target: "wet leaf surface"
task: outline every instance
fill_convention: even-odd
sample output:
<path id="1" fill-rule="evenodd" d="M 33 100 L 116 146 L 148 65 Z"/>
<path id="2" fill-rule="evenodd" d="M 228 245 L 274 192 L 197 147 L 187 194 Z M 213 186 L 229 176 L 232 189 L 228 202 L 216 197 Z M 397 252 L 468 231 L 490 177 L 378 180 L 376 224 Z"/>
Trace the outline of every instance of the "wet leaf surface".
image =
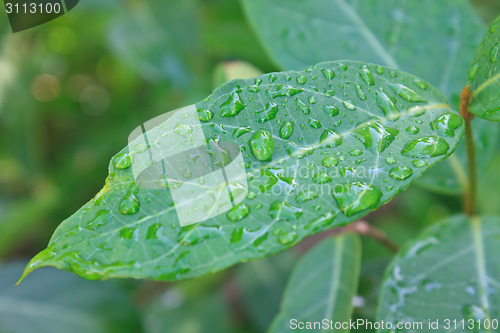
<path id="1" fill-rule="evenodd" d="M 55 266 L 91 279 L 123 277 L 175 280 L 198 276 L 223 269 L 241 261 L 260 258 L 276 253 L 292 246 L 308 235 L 352 222 L 381 206 L 403 190 L 427 169 L 453 152 L 463 134 L 463 122 L 458 114 L 447 105 L 446 98 L 433 87 L 408 74 L 378 66 L 356 62 L 329 62 L 298 72 L 271 73 L 253 79 L 231 81 L 221 86 L 202 102 L 196 104 L 199 125 L 193 127 L 165 122 L 147 132 L 148 137 L 167 138 L 172 146 L 181 147 L 199 140 L 192 135 L 202 130 L 205 141 L 238 144 L 245 172 L 228 187 L 239 201 L 202 222 L 181 227 L 181 212 L 209 216 L 213 202 L 186 190 L 180 201 L 172 197 L 187 184 L 178 179 L 196 181 L 203 185 L 208 176 L 198 176 L 189 168 L 178 170 L 177 181 L 159 181 L 156 188 L 149 188 L 136 179 L 133 169 L 148 146 L 132 145 L 131 152 L 126 148 L 113 158 L 110 164 L 110 174 L 104 187 L 97 196 L 59 226 L 46 249 L 36 256 L 27 267 L 26 273 L 43 266 Z M 215 144 L 212 152 L 217 163 L 228 168 L 225 151 Z M 153 140 L 148 145 L 168 149 L 161 144 Z M 440 122 L 443 117 L 451 121 Z"/>
<path id="2" fill-rule="evenodd" d="M 496 329 L 485 327 L 486 319 L 498 319 L 500 314 L 500 300 L 497 296 L 500 291 L 500 263 L 497 257 L 500 234 L 500 219 L 496 217 L 475 217 L 455 216 L 425 230 L 422 234 L 405 246 L 391 264 L 387 272 L 383 284 L 379 304 L 378 319 L 394 323 L 403 321 L 410 322 L 423 322 L 423 329 L 408 330 L 404 328 L 401 332 L 469 331 L 474 332 L 496 332 Z M 439 327 L 429 330 L 428 319 L 434 322 L 439 319 Z M 465 329 L 460 325 L 455 328 L 453 321 L 465 320 Z M 469 320 L 476 321 L 474 328 L 468 329 Z M 451 320 L 451 326 L 446 326 L 446 319 Z M 479 319 L 482 325 L 479 329 Z"/>

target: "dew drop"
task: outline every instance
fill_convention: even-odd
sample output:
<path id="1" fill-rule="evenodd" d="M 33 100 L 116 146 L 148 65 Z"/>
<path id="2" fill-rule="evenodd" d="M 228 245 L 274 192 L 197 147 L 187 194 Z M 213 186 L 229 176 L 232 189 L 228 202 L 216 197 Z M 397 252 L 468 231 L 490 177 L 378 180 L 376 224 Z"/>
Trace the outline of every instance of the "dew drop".
<path id="1" fill-rule="evenodd" d="M 238 138 L 243 135 L 247 133 L 252 131 L 252 128 L 249 126 L 245 127 L 241 127 L 237 128 L 233 131 L 233 136 L 234 138 Z"/>
<path id="2" fill-rule="evenodd" d="M 92 231 L 95 231 L 100 227 L 108 223 L 110 217 L 109 215 L 110 211 L 106 210 L 101 210 L 97 212 L 95 218 L 90 221 L 86 223 L 85 228 Z"/>
<path id="3" fill-rule="evenodd" d="M 333 117 L 339 115 L 340 112 L 338 107 L 331 105 L 324 105 L 323 109 L 324 109 L 325 112 L 329 114 L 329 116 Z"/>
<path id="4" fill-rule="evenodd" d="M 337 166 L 339 162 L 337 158 L 334 156 L 328 156 L 323 159 L 322 164 L 323 166 L 328 168 L 332 167 Z"/>
<path id="5" fill-rule="evenodd" d="M 276 85 L 277 90 L 268 90 L 267 92 L 272 98 L 285 97 L 290 97 L 298 94 L 303 92 L 304 90 L 301 88 L 297 88 L 292 86 L 286 85 L 284 87 L 280 85 Z"/>
<path id="6" fill-rule="evenodd" d="M 204 122 L 208 122 L 213 118 L 214 114 L 213 112 L 207 109 L 198 109 L 197 112 L 198 118 L 199 120 Z"/>
<path id="7" fill-rule="evenodd" d="M 390 170 L 389 175 L 392 178 L 396 180 L 404 180 L 408 178 L 413 174 L 413 170 L 410 168 L 406 167 L 402 166 L 404 167 L 395 167 Z"/>
<path id="8" fill-rule="evenodd" d="M 490 53 L 490 60 L 492 63 L 496 63 L 498 59 L 498 55 L 500 48 L 500 44 L 496 44 L 492 49 Z"/>
<path id="9" fill-rule="evenodd" d="M 357 127 L 353 131 L 353 135 L 364 145 L 366 149 L 376 149 L 380 153 L 384 151 L 396 138 L 399 133 L 397 129 L 385 126 L 377 122 L 372 123 L 363 123 Z"/>
<path id="10" fill-rule="evenodd" d="M 271 120 L 275 119 L 278 112 L 279 111 L 278 104 L 272 102 L 268 102 L 264 110 L 256 111 L 256 115 L 260 118 L 257 118 L 257 122 L 262 123 Z"/>
<path id="11" fill-rule="evenodd" d="M 239 94 L 240 90 L 236 89 L 231 92 L 229 97 L 225 102 L 221 104 L 220 109 L 220 113 L 221 117 L 231 117 L 235 116 L 245 108 L 245 104 L 243 103 Z"/>
<path id="12" fill-rule="evenodd" d="M 415 167 L 419 168 L 426 167 L 427 165 L 427 163 L 423 160 L 415 160 L 412 162 Z"/>
<path id="13" fill-rule="evenodd" d="M 469 72 L 468 76 L 471 81 L 475 79 L 478 71 L 480 67 L 480 64 L 477 62 L 473 64 L 470 69 Z"/>
<path id="14" fill-rule="evenodd" d="M 367 209 L 373 209 L 379 204 L 382 197 L 382 192 L 374 186 L 367 183 L 356 181 L 358 182 L 353 182 L 341 187 L 336 186 L 332 193 L 336 201 L 339 208 L 345 215 L 349 217 Z"/>
<path id="15" fill-rule="evenodd" d="M 415 79 L 414 81 L 417 86 L 423 90 L 427 90 L 429 86 L 428 83 L 424 81 L 419 79 Z"/>
<path id="16" fill-rule="evenodd" d="M 322 72 L 325 77 L 330 80 L 331 80 L 335 77 L 335 73 L 332 70 L 328 69 L 322 69 Z"/>
<path id="17" fill-rule="evenodd" d="M 371 86 L 375 84 L 373 76 L 369 68 L 365 65 L 359 70 L 361 77 L 365 83 Z M 378 67 L 377 68 L 378 70 Z"/>
<path id="18" fill-rule="evenodd" d="M 140 203 L 137 197 L 136 196 L 134 191 L 129 191 L 129 193 L 124 197 L 120 203 L 119 210 L 120 213 L 124 215 L 131 215 L 135 214 L 139 211 Z"/>
<path id="19" fill-rule="evenodd" d="M 318 172 L 313 176 L 312 181 L 317 184 L 322 184 L 330 182 L 334 179 L 333 178 L 323 171 L 319 171 L 321 172 Z"/>
<path id="20" fill-rule="evenodd" d="M 298 236 L 297 232 L 293 231 L 285 231 L 287 232 L 282 232 L 278 237 L 279 244 L 286 245 L 293 243 L 298 237 Z"/>
<path id="21" fill-rule="evenodd" d="M 308 99 L 310 104 L 315 104 L 316 102 L 316 98 L 314 96 L 310 96 Z"/>
<path id="22" fill-rule="evenodd" d="M 420 131 L 421 130 L 417 127 L 413 125 L 410 126 L 406 128 L 406 132 L 411 133 L 409 134 L 415 135 L 419 133 Z"/>
<path id="23" fill-rule="evenodd" d="M 385 70 L 383 66 L 378 65 L 377 67 L 376 65 L 376 72 L 379 74 L 383 74 Z"/>
<path id="24" fill-rule="evenodd" d="M 117 169 L 126 169 L 130 167 L 131 165 L 131 160 L 130 156 L 127 152 L 123 152 L 118 154 L 113 158 L 113 166 Z"/>
<path id="25" fill-rule="evenodd" d="M 180 136 L 184 137 L 185 138 L 192 144 L 193 142 L 193 138 L 192 134 L 193 130 L 191 126 L 187 124 L 179 123 L 177 123 L 174 128 L 174 132 Z"/>
<path id="26" fill-rule="evenodd" d="M 125 228 L 121 229 L 119 234 L 121 239 L 137 239 L 138 237 L 138 229 L 136 228 Z"/>
<path id="27" fill-rule="evenodd" d="M 448 152 L 449 148 L 448 143 L 444 139 L 434 136 L 429 136 L 410 141 L 405 146 L 400 153 L 404 156 L 412 157 L 417 158 L 423 158 L 434 157 L 444 155 Z"/>
<path id="28" fill-rule="evenodd" d="M 323 147 L 332 148 L 336 147 L 342 144 L 343 141 L 341 137 L 336 133 L 332 130 L 328 129 L 325 129 L 323 133 L 321 134 L 320 139 L 320 143 Z"/>
<path id="29" fill-rule="evenodd" d="M 400 116 L 400 112 L 399 111 L 392 100 L 391 101 L 390 97 L 381 89 L 375 93 L 375 98 L 377 106 L 383 111 L 385 116 L 391 120 L 398 120 Z"/>
<path id="30" fill-rule="evenodd" d="M 459 115 L 452 113 L 448 113 L 438 117 L 430 123 L 432 129 L 439 135 L 445 135 L 451 137 L 455 137 L 455 131 L 462 126 L 463 121 Z"/>
<path id="31" fill-rule="evenodd" d="M 317 129 L 322 127 L 321 123 L 317 119 L 311 118 L 308 121 L 308 125 L 313 128 Z"/>
<path id="32" fill-rule="evenodd" d="M 316 231 L 333 223 L 334 219 L 334 215 L 331 211 L 313 220 L 307 224 L 305 228 L 308 229 L 312 229 L 312 231 Z"/>
<path id="33" fill-rule="evenodd" d="M 356 91 L 358 96 L 361 100 L 365 100 L 366 98 L 366 97 L 360 85 L 356 85 Z"/>
<path id="34" fill-rule="evenodd" d="M 388 164 L 393 164 L 397 162 L 397 160 L 392 156 L 390 156 L 385 159 Z"/>
<path id="35" fill-rule="evenodd" d="M 266 161 L 271 159 L 274 151 L 274 142 L 271 133 L 265 130 L 257 130 L 253 135 L 249 142 L 249 145 L 254 156 L 256 158 L 261 161 Z"/>
<path id="36" fill-rule="evenodd" d="M 283 123 L 280 129 L 280 137 L 283 139 L 287 139 L 292 135 L 294 126 L 293 125 L 292 123 L 287 121 Z"/>
<path id="37" fill-rule="evenodd" d="M 241 203 L 235 206 L 226 213 L 227 217 L 230 221 L 234 222 L 239 221 L 243 219 L 248 216 L 250 212 L 250 208 L 246 205 Z"/>
<path id="38" fill-rule="evenodd" d="M 161 230 L 163 226 L 164 225 L 157 223 L 151 224 L 148 228 L 146 236 L 146 239 L 157 239 L 162 236 L 160 236 Z"/>
<path id="39" fill-rule="evenodd" d="M 313 191 L 307 190 L 308 191 L 303 191 L 298 194 L 295 199 L 298 202 L 296 203 L 301 203 L 315 199 L 319 196 L 318 195 L 317 193 Z"/>
<path id="40" fill-rule="evenodd" d="M 356 105 L 350 100 L 344 100 L 343 103 L 346 108 L 350 110 L 354 110 L 356 109 Z"/>
<path id="41" fill-rule="evenodd" d="M 303 102 L 301 99 L 297 98 L 295 102 L 295 103 L 304 114 L 308 115 L 311 111 L 310 106 Z"/>
<path id="42" fill-rule="evenodd" d="M 306 81 L 307 81 L 305 77 L 301 75 L 302 76 L 298 76 L 297 79 L 296 78 L 298 84 L 302 84 L 301 85 L 306 83 Z"/>
<path id="43" fill-rule="evenodd" d="M 348 153 L 352 156 L 358 156 L 364 153 L 363 152 L 363 151 L 359 149 L 355 149 L 353 150 L 352 150 Z"/>
<path id="44" fill-rule="evenodd" d="M 426 102 L 426 100 L 419 94 L 405 85 L 398 83 L 389 83 L 389 87 L 398 95 L 407 101 L 412 102 Z"/>
<path id="45" fill-rule="evenodd" d="M 331 89 L 326 90 L 324 91 L 324 95 L 328 97 L 331 97 L 335 95 L 335 90 Z"/>
<path id="46" fill-rule="evenodd" d="M 294 206 L 288 203 L 280 201 L 276 201 L 271 204 L 269 211 L 270 216 L 274 219 L 279 220 L 283 219 L 288 221 L 292 220 L 296 220 L 303 214 L 303 210 L 299 207 Z"/>

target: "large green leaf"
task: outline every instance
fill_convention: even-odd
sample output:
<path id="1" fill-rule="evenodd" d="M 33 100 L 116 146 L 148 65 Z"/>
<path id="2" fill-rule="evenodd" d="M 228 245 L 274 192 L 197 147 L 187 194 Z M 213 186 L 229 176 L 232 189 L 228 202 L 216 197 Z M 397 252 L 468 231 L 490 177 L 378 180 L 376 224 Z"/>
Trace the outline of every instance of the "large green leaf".
<path id="1" fill-rule="evenodd" d="M 28 332 L 53 333 L 134 333 L 141 332 L 141 325 L 138 314 L 128 295 L 108 282 L 93 282 L 85 280 L 68 273 L 49 268 L 38 271 L 24 281 L 22 287 L 14 285 L 25 264 L 20 262 L 6 264 L 0 267 L 0 333 L 24 333 Z"/>
<path id="2" fill-rule="evenodd" d="M 482 118 L 489 120 L 496 121 L 500 121 L 500 100 L 498 97 L 500 90 L 500 69 L 499 65 L 500 57 L 499 53 L 500 49 L 500 17 L 495 20 L 478 48 L 469 73 L 469 81 L 472 93 L 469 107 L 471 112 Z"/>
<path id="3" fill-rule="evenodd" d="M 357 62 L 329 62 L 298 72 L 271 73 L 252 79 L 231 81 L 218 88 L 204 101 L 175 113 L 171 118 L 143 134 L 150 141 L 141 144 L 142 135 L 116 156 L 110 164 L 110 175 L 100 193 L 61 225 L 54 234 L 47 248 L 34 258 L 27 268 L 26 273 L 38 267 L 49 265 L 72 271 L 87 278 L 129 277 L 174 280 L 197 276 L 222 269 L 242 261 L 259 258 L 284 250 L 309 235 L 354 221 L 385 203 L 405 188 L 426 169 L 452 153 L 463 134 L 463 119 L 447 105 L 445 97 L 433 87 L 415 77 L 399 71 Z M 181 168 L 182 174 L 165 182 L 166 175 L 161 163 L 155 162 L 152 168 L 159 173 L 158 188 L 146 188 L 140 177 L 135 181 L 135 168 L 146 163 L 141 159 L 157 149 L 183 148 L 206 141 L 211 145 L 215 161 L 222 165 L 246 167 L 239 179 L 231 177 L 229 188 L 234 198 L 246 197 L 242 202 L 228 203 L 229 212 L 219 202 L 205 201 L 200 195 L 189 193 L 175 199 L 171 196 L 190 189 L 212 180 L 204 175 L 202 181 L 194 176 L 191 165 Z M 234 157 L 221 144 L 234 141 L 240 147 L 243 162 L 228 164 L 216 156 Z M 176 123 L 197 109 L 201 122 L 189 126 Z M 181 227 L 180 223 L 190 214 L 201 216 L 204 222 Z M 185 163 L 202 162 L 208 148 L 202 148 Z M 219 215 L 208 218 L 215 207 L 221 210 Z M 221 172 L 207 164 L 205 172 Z M 166 164 L 171 165 L 174 160 L 165 159 Z M 248 194 L 243 186 L 248 183 Z M 201 134 L 206 140 L 198 140 Z"/>
<path id="4" fill-rule="evenodd" d="M 332 321 L 336 323 L 344 323 L 350 321 L 353 308 L 353 299 L 356 295 L 361 261 L 361 242 L 358 236 L 354 234 L 345 234 L 325 240 L 307 253 L 295 266 L 285 291 L 281 312 L 275 319 L 269 331 L 273 333 L 288 332 L 296 326 L 301 331 L 309 331 L 306 326 L 310 323 L 319 322 L 326 325 L 320 329 L 330 332 L 349 332 L 349 329 L 336 329 L 330 330 Z M 319 327 L 314 327 L 314 332 L 320 332 Z"/>
<path id="5" fill-rule="evenodd" d="M 275 62 L 285 69 L 297 69 L 322 61 L 346 59 L 372 62 L 403 70 L 421 77 L 437 87 L 444 93 L 454 107 L 458 107 L 459 95 L 466 83 L 470 62 L 485 30 L 482 22 L 467 0 L 407 0 L 370 0 L 358 1 L 336 0 L 242 0 L 250 20 Z M 463 177 L 467 172 L 465 141 L 448 161 L 433 168 L 416 182 L 434 191 L 450 194 L 460 194 L 463 190 Z M 488 138 L 492 132 L 495 136 L 498 131 L 497 125 L 474 123 L 474 131 L 485 140 L 480 142 L 476 140 L 476 148 L 480 154 L 479 168 L 486 166 L 491 159 L 491 150 L 495 145 Z"/>
<path id="6" fill-rule="evenodd" d="M 406 1 L 392 0 L 369 0 L 359 1 L 337 0 L 242 0 L 249 18 L 275 62 L 285 69 L 299 69 L 323 61 L 347 59 L 377 63 L 418 75 L 437 87 L 449 98 L 456 99 L 467 79 L 467 71 L 477 45 L 481 39 L 484 32 L 484 25 L 467 0 L 410 0 Z"/>
<path id="7" fill-rule="evenodd" d="M 204 293 L 192 295 L 188 295 L 177 288 L 171 288 L 154 299 L 144 310 L 144 329 L 145 333 L 164 333 L 168 332 L 183 333 L 233 333 L 235 329 L 231 329 L 228 305 L 223 297 L 220 293 Z"/>
<path id="8" fill-rule="evenodd" d="M 483 328 L 486 320 L 500 319 L 500 299 L 497 295 L 500 291 L 500 263 L 498 256 L 500 245 L 500 219 L 496 217 L 476 217 L 456 216 L 428 229 L 404 248 L 394 260 L 386 273 L 379 304 L 378 320 L 394 323 L 400 322 L 423 322 L 423 329 L 404 329 L 397 332 L 496 332 L 496 329 L 479 329 L 479 319 Z M 454 327 L 453 320 L 461 321 L 463 318 L 468 326 L 470 321 L 476 320 L 475 329 L 470 329 L 460 326 Z M 434 322 L 439 319 L 439 328 L 429 330 L 428 319 Z M 446 326 L 446 319 L 450 319 L 452 326 Z"/>

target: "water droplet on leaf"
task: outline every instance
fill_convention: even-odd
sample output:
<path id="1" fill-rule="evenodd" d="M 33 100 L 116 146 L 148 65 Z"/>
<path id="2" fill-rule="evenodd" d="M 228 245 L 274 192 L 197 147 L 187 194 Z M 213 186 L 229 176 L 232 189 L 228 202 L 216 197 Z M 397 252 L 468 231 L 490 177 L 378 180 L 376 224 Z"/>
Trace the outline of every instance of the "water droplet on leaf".
<path id="1" fill-rule="evenodd" d="M 250 208 L 246 205 L 241 203 L 235 206 L 227 212 L 227 218 L 231 221 L 233 222 L 241 220 L 249 215 L 250 211 Z"/>
<path id="2" fill-rule="evenodd" d="M 374 186 L 363 182 L 354 182 L 342 187 L 336 187 L 333 192 L 333 195 L 337 203 L 340 210 L 348 217 L 352 216 L 362 211 L 375 208 L 379 204 L 382 197 L 382 192 Z"/>
<path id="3" fill-rule="evenodd" d="M 261 161 L 266 161 L 271 159 L 274 151 L 274 142 L 271 133 L 265 130 L 257 130 L 254 134 L 250 140 L 249 145 L 254 156 L 256 158 Z"/>
<path id="4" fill-rule="evenodd" d="M 444 139 L 434 136 L 429 136 L 410 141 L 405 146 L 400 153 L 404 156 L 412 157 L 417 158 L 423 158 L 434 157 L 444 155 L 448 152 L 449 148 L 448 143 Z"/>
<path id="5" fill-rule="evenodd" d="M 408 178 L 413 174 L 413 170 L 410 168 L 406 167 L 402 166 L 404 167 L 395 167 L 390 170 L 389 174 L 391 178 L 398 180 L 404 180 Z"/>

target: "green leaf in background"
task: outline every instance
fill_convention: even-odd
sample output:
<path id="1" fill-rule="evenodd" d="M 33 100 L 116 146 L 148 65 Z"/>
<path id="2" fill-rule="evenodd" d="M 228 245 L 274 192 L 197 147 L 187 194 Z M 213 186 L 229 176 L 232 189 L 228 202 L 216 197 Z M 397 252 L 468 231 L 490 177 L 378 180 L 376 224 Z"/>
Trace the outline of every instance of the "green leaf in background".
<path id="1" fill-rule="evenodd" d="M 500 219 L 496 217 L 476 217 L 456 216 L 428 229 L 404 248 L 393 261 L 386 274 L 379 302 L 378 319 L 394 323 L 402 321 L 411 322 L 423 322 L 423 329 L 401 330 L 401 332 L 442 332 L 446 331 L 469 332 L 496 332 L 496 329 L 479 329 L 477 321 L 474 330 L 445 326 L 445 319 L 460 321 L 464 319 L 468 325 L 468 320 L 481 320 L 483 324 L 485 319 L 500 319 L 500 299 L 497 295 L 500 291 L 500 262 L 497 255 L 500 247 Z M 439 329 L 433 330 L 428 328 L 428 319 L 432 321 L 439 320 Z"/>
<path id="2" fill-rule="evenodd" d="M 218 87 L 224 83 L 236 79 L 246 79 L 261 75 L 263 74 L 263 72 L 251 64 L 247 62 L 239 60 L 233 61 L 223 62 L 216 66 L 214 74 L 214 88 Z"/>
<path id="3" fill-rule="evenodd" d="M 275 62 L 285 69 L 299 69 L 323 61 L 350 59 L 381 64 L 420 76 L 438 88 L 453 102 L 457 99 L 467 79 L 467 69 L 484 32 L 484 25 L 474 9 L 467 0 L 410 0 L 406 1 L 392 0 L 367 0 L 363 1 L 331 0 L 294 1 L 282 0 L 242 0 L 248 16 L 250 20 Z"/>
<path id="4" fill-rule="evenodd" d="M 361 241 L 357 235 L 349 233 L 340 235 L 323 241 L 303 256 L 294 268 L 285 291 L 280 314 L 276 317 L 270 330 L 271 333 L 290 332 L 291 328 L 299 322 L 321 322 L 325 319 L 335 322 L 349 322 L 353 308 L 353 299 L 356 294 L 361 262 Z M 330 332 L 349 332 L 349 330 L 335 330 L 323 330 Z M 297 319 L 293 323 L 292 319 Z"/>
<path id="5" fill-rule="evenodd" d="M 184 203 L 175 203 L 171 193 L 179 187 L 178 182 L 168 188 L 150 189 L 136 183 L 131 164 L 143 154 L 148 146 L 132 144 L 130 153 L 126 147 L 110 162 L 110 174 L 102 191 L 59 227 L 45 250 L 32 259 L 25 273 L 42 266 L 53 266 L 71 271 L 90 279 L 121 277 L 147 278 L 161 280 L 178 280 L 214 272 L 245 260 L 261 258 L 293 246 L 306 236 L 354 221 L 387 202 L 404 189 L 428 168 L 453 153 L 463 133 L 463 119 L 447 105 L 446 98 L 436 89 L 418 78 L 399 71 L 364 63 L 347 61 L 323 63 L 300 72 L 271 73 L 254 79 L 230 81 L 217 89 L 207 99 L 195 105 L 202 124 L 174 129 L 174 123 L 166 121 L 148 131 L 149 145 L 157 145 L 165 137 L 172 141 L 163 148 L 182 147 L 192 143 L 189 131 L 203 131 L 203 136 L 218 150 L 217 142 L 231 142 L 239 145 L 246 173 L 229 187 L 240 196 L 243 182 L 248 183 L 248 196 L 228 211 L 199 223 L 181 227 L 178 212 L 185 207 L 205 216 L 206 203 L 200 205 L 195 198 L 183 197 Z M 188 180 L 193 174 L 188 166 L 181 178 Z M 166 186 L 164 179 L 158 185 Z"/>
<path id="6" fill-rule="evenodd" d="M 322 61 L 349 59 L 382 64 L 420 76 L 443 92 L 454 107 L 458 107 L 459 95 L 467 81 L 467 69 L 485 29 L 483 23 L 467 0 L 411 0 L 407 1 L 391 0 L 366 0 L 362 1 L 330 0 L 295 1 L 281 0 L 242 0 L 249 18 L 271 56 L 282 69 L 297 69 Z M 463 190 L 463 175 L 467 173 L 465 143 L 462 143 L 447 163 L 438 164 L 416 182 L 429 189 L 446 194 L 460 194 Z M 486 139 L 476 142 L 476 148 L 481 158 L 479 166 L 483 168 L 491 161 L 491 150 L 494 146 L 494 140 L 489 140 L 488 135 L 498 133 L 498 127 L 491 124 L 484 125 L 474 121 L 474 133 Z"/>
<path id="7" fill-rule="evenodd" d="M 15 283 L 25 264 L 17 262 L 3 265 L 0 269 L 0 332 L 11 333 L 41 332 L 60 333 L 136 333 L 141 332 L 141 325 L 138 314 L 135 309 L 129 296 L 110 283 L 86 281 L 71 274 L 53 269 L 45 269 L 38 271 L 24 281 L 22 287 L 16 287 Z"/>
<path id="8" fill-rule="evenodd" d="M 469 107 L 471 112 L 482 118 L 493 121 L 500 121 L 500 100 L 498 97 L 500 89 L 500 69 L 499 65 L 500 59 L 500 17 L 495 20 L 478 48 L 470 69 L 469 76 L 469 83 L 471 87 L 471 101 Z"/>
<path id="9" fill-rule="evenodd" d="M 168 332 L 183 333 L 231 333 L 235 331 L 231 329 L 229 317 L 229 310 L 222 295 L 218 293 L 214 293 L 188 296 L 180 290 L 176 288 L 171 288 L 166 291 L 157 297 L 145 308 L 144 315 L 144 329 L 145 333 L 164 333 Z"/>
<path id="10" fill-rule="evenodd" d="M 239 268 L 236 274 L 236 281 L 238 286 L 241 291 L 241 298 L 242 304 L 246 312 L 261 332 L 266 331 L 279 311 L 285 285 L 290 272 L 297 258 L 288 251 L 287 251 L 262 260 L 247 263 Z"/>

